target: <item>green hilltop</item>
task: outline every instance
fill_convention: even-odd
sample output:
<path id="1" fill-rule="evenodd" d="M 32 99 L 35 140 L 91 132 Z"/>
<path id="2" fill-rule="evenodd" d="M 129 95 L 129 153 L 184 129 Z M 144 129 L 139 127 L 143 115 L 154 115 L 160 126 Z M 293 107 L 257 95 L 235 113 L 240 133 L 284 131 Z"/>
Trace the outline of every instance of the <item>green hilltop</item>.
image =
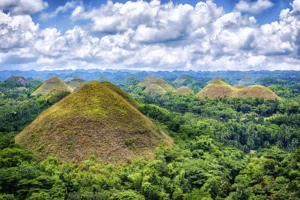
<path id="1" fill-rule="evenodd" d="M 50 155 L 54 155 L 61 159 L 70 162 L 80 162 L 94 155 L 100 158 L 105 162 L 122 163 L 142 157 L 148 158 L 152 158 L 155 148 L 160 145 L 172 146 L 172 140 L 163 133 L 145 116 L 137 109 L 138 104 L 129 96 L 123 91 L 110 83 L 106 82 L 102 83 L 94 81 L 85 84 L 77 90 L 43 112 L 27 127 L 15 138 L 16 142 L 25 148 L 31 151 L 40 158 L 45 158 Z"/>

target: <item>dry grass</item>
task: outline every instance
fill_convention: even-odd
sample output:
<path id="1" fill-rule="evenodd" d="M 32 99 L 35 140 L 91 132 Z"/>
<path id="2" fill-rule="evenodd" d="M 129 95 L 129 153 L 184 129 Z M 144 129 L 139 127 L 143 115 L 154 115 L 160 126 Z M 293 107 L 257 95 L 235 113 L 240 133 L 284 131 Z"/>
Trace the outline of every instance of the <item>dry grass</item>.
<path id="1" fill-rule="evenodd" d="M 274 92 L 267 88 L 263 86 L 258 85 L 248 86 L 248 87 L 241 85 L 232 86 L 226 83 L 221 80 L 218 79 L 213 81 L 195 95 L 200 98 L 204 97 L 213 98 L 254 98 L 275 99 L 281 99 Z"/>
<path id="2" fill-rule="evenodd" d="M 80 162 L 88 158 L 93 154 L 100 158 L 105 162 L 122 163 L 142 157 L 148 158 L 152 158 L 155 147 L 159 145 L 172 145 L 172 140 L 157 129 L 155 125 L 136 108 L 137 103 L 133 102 L 127 94 L 115 86 L 109 83 L 102 83 L 94 81 L 83 85 L 79 90 L 69 95 L 59 102 L 43 112 L 27 127 L 22 132 L 16 136 L 15 141 L 19 144 L 35 153 L 39 157 L 44 158 L 50 155 L 54 155 L 68 162 Z"/>
<path id="3" fill-rule="evenodd" d="M 147 77 L 146 78 L 142 80 L 139 84 L 141 86 L 147 87 L 153 84 L 160 86 L 162 88 L 167 92 L 175 92 L 175 89 L 168 83 L 162 79 L 159 78 Z"/>
<path id="4" fill-rule="evenodd" d="M 61 92 L 73 92 L 73 89 L 69 86 L 62 80 L 57 77 L 52 77 L 46 81 L 36 90 L 31 94 L 32 96 L 41 94 L 42 95 L 46 95 L 54 91 Z"/>
<path id="5" fill-rule="evenodd" d="M 176 93 L 184 95 L 191 94 L 193 93 L 193 89 L 192 91 L 189 87 L 185 86 L 183 86 L 181 87 L 177 89 L 176 88 Z"/>
<path id="6" fill-rule="evenodd" d="M 143 91 L 150 94 L 154 96 L 157 96 L 162 95 L 166 93 L 166 90 L 165 90 L 160 86 L 156 84 L 152 84 L 150 85 L 147 87 L 145 87 L 147 88 Z"/>

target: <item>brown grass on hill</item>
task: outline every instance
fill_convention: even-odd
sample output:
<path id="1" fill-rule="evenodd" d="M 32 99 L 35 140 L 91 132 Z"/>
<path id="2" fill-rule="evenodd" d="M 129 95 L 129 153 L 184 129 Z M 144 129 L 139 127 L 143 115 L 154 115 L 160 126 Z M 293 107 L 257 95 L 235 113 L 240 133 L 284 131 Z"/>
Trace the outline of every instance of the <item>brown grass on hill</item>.
<path id="1" fill-rule="evenodd" d="M 281 99 L 274 92 L 267 88 L 263 86 L 258 85 L 248 86 L 249 87 L 238 85 L 234 86 L 230 86 L 230 85 L 218 79 L 213 81 L 204 88 L 197 93 L 196 96 L 200 98 L 204 97 L 213 98 L 254 98 L 275 99 Z"/>
<path id="2" fill-rule="evenodd" d="M 183 86 L 181 87 L 177 89 L 176 88 L 176 93 L 184 95 L 191 94 L 193 93 L 193 89 L 192 91 L 189 87 L 185 86 Z"/>
<path id="3" fill-rule="evenodd" d="M 280 99 L 280 97 L 276 95 L 273 91 L 266 87 L 259 85 L 254 85 L 246 87 L 245 87 L 238 90 L 234 93 L 232 97 L 235 98 L 257 98 L 274 99 Z"/>
<path id="4" fill-rule="evenodd" d="M 138 85 L 146 87 L 150 86 L 152 84 L 158 85 L 159 86 L 165 90 L 167 92 L 175 92 L 175 89 L 168 83 L 162 79 L 159 78 L 147 77 L 141 81 Z"/>
<path id="5" fill-rule="evenodd" d="M 160 86 L 156 84 L 153 84 L 149 85 L 149 86 L 145 88 L 144 92 L 148 93 L 154 96 L 157 96 L 162 95 L 166 93 L 166 90 L 165 90 Z"/>
<path id="6" fill-rule="evenodd" d="M 160 145 L 172 145 L 172 140 L 163 133 L 145 116 L 135 106 L 139 104 L 129 101 L 134 101 L 124 92 L 115 86 L 109 83 L 102 83 L 94 81 L 83 85 L 79 90 L 74 92 L 43 112 L 27 127 L 19 134 L 15 137 L 16 143 L 31 151 L 40 158 L 44 158 L 50 155 L 54 155 L 61 159 L 70 162 L 80 162 L 94 155 L 102 159 L 104 163 L 111 162 L 119 164 L 142 157 L 152 159 L 155 148 Z"/>
<path id="7" fill-rule="evenodd" d="M 42 95 L 46 95 L 54 91 L 61 92 L 73 92 L 73 89 L 64 82 L 64 81 L 57 77 L 52 77 L 46 81 L 36 90 L 31 94 L 32 96 L 41 94 Z"/>

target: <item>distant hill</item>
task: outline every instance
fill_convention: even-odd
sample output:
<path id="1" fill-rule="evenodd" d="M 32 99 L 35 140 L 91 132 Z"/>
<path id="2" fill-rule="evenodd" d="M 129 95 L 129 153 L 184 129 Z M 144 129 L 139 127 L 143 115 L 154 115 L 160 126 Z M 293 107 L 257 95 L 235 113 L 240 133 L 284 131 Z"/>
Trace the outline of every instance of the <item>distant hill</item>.
<path id="1" fill-rule="evenodd" d="M 79 77 L 74 77 L 76 78 L 69 78 L 65 79 L 65 81 L 73 90 L 77 89 L 86 82 L 85 80 Z"/>
<path id="2" fill-rule="evenodd" d="M 280 97 L 276 95 L 273 91 L 266 87 L 259 85 L 253 85 L 251 86 L 245 87 L 238 90 L 234 93 L 232 97 L 235 98 L 256 98 L 273 99 L 280 99 Z"/>
<path id="3" fill-rule="evenodd" d="M 56 77 L 52 77 L 46 81 L 36 90 L 30 95 L 34 95 L 32 96 L 40 94 L 42 95 L 46 95 L 54 91 L 59 92 L 73 92 L 73 89 L 69 86 L 63 81 L 60 78 Z"/>
<path id="4" fill-rule="evenodd" d="M 167 92 L 175 92 L 175 89 L 168 83 L 162 79 L 160 78 L 147 77 L 141 81 L 138 85 L 142 86 L 147 87 L 153 84 L 154 84 L 161 87 L 162 88 Z"/>
<path id="5" fill-rule="evenodd" d="M 105 162 L 122 163 L 142 157 L 148 158 L 152 158 L 156 147 L 160 145 L 172 145 L 171 139 L 163 134 L 152 122 L 137 109 L 137 103 L 123 91 L 110 83 L 106 82 L 102 83 L 94 81 L 85 84 L 77 90 L 43 112 L 27 127 L 19 134 L 15 137 L 16 143 L 31 151 L 40 158 L 45 158 L 50 155 L 54 155 L 63 160 L 70 162 L 80 162 L 94 155 L 100 158 Z"/>
<path id="6" fill-rule="evenodd" d="M 166 90 L 165 90 L 160 86 L 156 84 L 153 84 L 149 85 L 149 86 L 145 88 L 144 92 L 148 93 L 154 96 L 162 95 L 166 93 Z"/>
<path id="7" fill-rule="evenodd" d="M 172 82 L 175 84 L 183 84 L 185 82 L 192 81 L 193 79 L 191 76 L 187 75 L 183 75 L 179 76 L 175 81 Z"/>
<path id="8" fill-rule="evenodd" d="M 205 87 L 196 94 L 197 97 L 203 97 L 216 98 L 220 98 L 231 97 L 235 90 L 235 88 L 234 88 L 220 79 L 216 79 L 212 81 Z"/>
<path id="9" fill-rule="evenodd" d="M 28 80 L 22 76 L 13 76 L 9 77 L 6 81 L 5 79 L 5 83 L 7 86 L 14 87 L 26 87 L 28 84 Z"/>
<path id="10" fill-rule="evenodd" d="M 196 94 L 196 96 L 200 98 L 204 97 L 213 98 L 255 98 L 274 99 L 281 99 L 274 92 L 264 86 L 256 85 L 246 87 L 241 85 L 232 86 L 219 79 L 217 79 L 212 81 L 205 87 Z"/>
<path id="11" fill-rule="evenodd" d="M 181 87 L 177 89 L 176 88 L 176 93 L 184 95 L 191 94 L 193 93 L 193 89 L 192 91 L 189 87 L 185 86 L 183 86 Z"/>

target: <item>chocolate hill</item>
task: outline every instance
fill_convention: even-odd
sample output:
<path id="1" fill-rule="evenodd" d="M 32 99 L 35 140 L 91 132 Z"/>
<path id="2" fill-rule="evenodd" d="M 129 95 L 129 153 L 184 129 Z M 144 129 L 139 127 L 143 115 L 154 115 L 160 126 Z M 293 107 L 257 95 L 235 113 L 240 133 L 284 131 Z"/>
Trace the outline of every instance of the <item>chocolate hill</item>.
<path id="1" fill-rule="evenodd" d="M 46 95 L 52 92 L 73 92 L 73 89 L 64 82 L 64 81 L 57 77 L 52 77 L 46 81 L 36 90 L 31 94 L 32 96 L 41 94 L 42 95 Z"/>
<path id="2" fill-rule="evenodd" d="M 168 83 L 162 79 L 159 78 L 147 77 L 141 81 L 138 85 L 142 86 L 147 87 L 154 84 L 161 87 L 161 88 L 167 92 L 175 92 L 175 89 Z"/>
<path id="3" fill-rule="evenodd" d="M 176 88 L 176 93 L 180 94 L 185 95 L 193 93 L 193 89 L 192 91 L 189 87 L 185 86 L 183 86 L 181 87 L 177 89 Z"/>
<path id="4" fill-rule="evenodd" d="M 111 84 L 106 82 L 101 83 L 94 81 L 85 84 L 77 90 L 43 112 L 27 127 L 19 134 L 15 137 L 16 143 L 31 151 L 40 158 L 45 158 L 50 155 L 54 155 L 63 160 L 70 162 L 80 162 L 88 158 L 92 155 L 97 156 L 105 162 L 122 163 L 139 158 L 152 158 L 155 148 L 160 145 L 172 145 L 171 139 L 163 134 L 152 122 L 137 109 L 137 103 L 123 91 Z"/>

